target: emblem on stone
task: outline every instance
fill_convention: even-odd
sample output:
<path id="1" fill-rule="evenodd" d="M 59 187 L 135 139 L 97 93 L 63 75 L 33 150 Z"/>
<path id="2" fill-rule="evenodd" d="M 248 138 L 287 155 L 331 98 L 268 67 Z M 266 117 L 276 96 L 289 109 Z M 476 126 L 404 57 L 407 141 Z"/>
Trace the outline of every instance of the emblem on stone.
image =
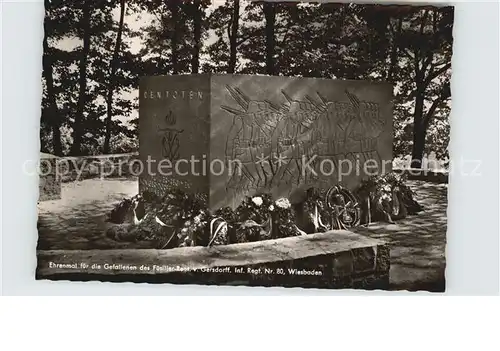
<path id="1" fill-rule="evenodd" d="M 162 143 L 162 154 L 164 158 L 169 160 L 173 162 L 178 160 L 180 157 L 180 142 L 179 137 L 183 130 L 174 127 L 177 121 L 175 114 L 170 110 L 164 118 L 165 127 L 158 126 L 158 131 L 162 136 L 161 145 Z"/>

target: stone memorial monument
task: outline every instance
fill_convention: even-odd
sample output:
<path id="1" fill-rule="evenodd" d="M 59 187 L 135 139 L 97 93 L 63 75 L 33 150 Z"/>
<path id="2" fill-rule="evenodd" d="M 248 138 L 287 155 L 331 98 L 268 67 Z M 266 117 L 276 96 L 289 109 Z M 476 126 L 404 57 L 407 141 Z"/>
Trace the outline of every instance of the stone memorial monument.
<path id="1" fill-rule="evenodd" d="M 149 190 L 162 195 L 171 187 L 177 187 L 205 196 L 211 209 L 227 206 L 236 207 L 244 196 L 262 192 L 271 192 L 275 197 L 288 196 L 294 190 L 310 186 L 327 187 L 339 183 L 353 189 L 365 176 L 392 171 L 392 129 L 393 97 L 391 84 L 374 82 L 272 76 L 199 74 L 145 77 L 140 81 L 139 134 L 140 159 L 144 167 L 139 181 L 140 191 Z"/>

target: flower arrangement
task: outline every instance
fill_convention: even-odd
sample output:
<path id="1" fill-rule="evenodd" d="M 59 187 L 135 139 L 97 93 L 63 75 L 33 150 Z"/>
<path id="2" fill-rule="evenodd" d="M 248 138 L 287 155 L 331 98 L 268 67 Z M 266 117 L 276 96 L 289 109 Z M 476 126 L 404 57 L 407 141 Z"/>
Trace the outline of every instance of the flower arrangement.
<path id="1" fill-rule="evenodd" d="M 108 222 L 115 224 L 108 230 L 107 235 L 115 240 L 138 241 L 146 240 L 153 241 L 158 249 L 193 246 L 210 246 L 223 245 L 281 238 L 348 228 L 358 225 L 360 221 L 360 213 L 368 214 L 368 219 L 364 222 L 369 224 L 373 218 L 390 221 L 404 217 L 408 214 L 418 213 L 423 208 L 415 201 L 413 191 L 406 184 L 406 178 L 390 173 L 383 176 L 372 177 L 362 182 L 358 188 L 355 196 L 346 188 L 340 185 L 333 186 L 327 190 L 313 187 L 305 190 L 302 200 L 292 204 L 289 199 L 284 197 L 274 200 L 271 194 L 263 193 L 245 197 L 237 208 L 223 207 L 213 212 L 209 211 L 204 197 L 187 193 L 179 189 L 174 189 L 163 197 L 159 197 L 149 192 L 144 192 L 131 198 L 122 200 L 108 215 Z"/>
<path id="2" fill-rule="evenodd" d="M 306 233 L 298 228 L 295 221 L 295 213 L 290 202 L 287 198 L 278 198 L 274 203 L 270 205 L 269 210 L 271 214 L 272 218 L 272 237 L 277 238 L 288 237 L 301 235 L 305 235 Z"/>
<path id="3" fill-rule="evenodd" d="M 271 213 L 270 208 L 274 201 L 271 194 L 265 193 L 250 197 L 248 195 L 236 209 L 235 212 L 236 230 L 235 234 L 237 242 L 250 242 L 271 239 L 272 229 Z"/>
<path id="4" fill-rule="evenodd" d="M 295 209 L 298 227 L 307 233 L 325 232 L 330 228 L 325 224 L 323 219 L 328 217 L 328 211 L 325 200 L 325 192 L 321 189 L 311 187 L 305 190 L 304 198 L 300 203 L 296 204 Z"/>
<path id="5" fill-rule="evenodd" d="M 400 176 L 393 172 L 380 176 L 373 176 L 363 181 L 356 191 L 357 196 L 360 200 L 364 214 L 364 224 L 370 225 L 372 221 L 382 220 L 393 224 L 395 220 L 404 218 L 409 214 L 416 214 L 424 209 L 414 198 L 415 194 L 406 183 L 406 176 Z"/>
<path id="6" fill-rule="evenodd" d="M 124 199 L 114 207 L 107 217 L 107 220 L 112 223 L 118 224 L 129 223 L 133 223 L 135 215 L 135 211 L 141 198 L 140 194 L 128 199 Z"/>
<path id="7" fill-rule="evenodd" d="M 412 215 L 423 211 L 423 207 L 415 200 L 416 193 L 406 184 L 407 178 L 406 174 L 399 175 L 394 172 L 392 172 L 385 175 L 386 182 L 390 185 L 394 192 L 400 196 L 400 200 L 408 214 Z"/>
<path id="8" fill-rule="evenodd" d="M 205 227 L 208 215 L 205 204 L 197 196 L 178 190 L 174 190 L 161 198 L 149 192 L 137 195 L 130 199 L 124 199 L 113 209 L 108 217 L 108 221 L 120 225 L 116 227 L 111 227 L 106 234 L 110 237 L 128 241 L 149 240 L 156 242 L 159 249 L 170 248 L 181 246 L 193 246 L 206 241 Z M 130 216 L 133 220 L 127 220 Z"/>
<path id="9" fill-rule="evenodd" d="M 194 216 L 191 216 L 182 223 L 182 227 L 177 234 L 178 247 L 192 246 L 206 246 L 208 242 L 207 224 L 210 216 L 208 214 L 205 210 L 200 210 L 198 214 Z"/>
<path id="10" fill-rule="evenodd" d="M 352 192 L 351 192 L 345 187 L 339 184 L 338 184 L 329 188 L 325 196 L 326 208 L 328 219 L 327 223 L 330 230 L 339 229 L 345 229 L 359 225 L 360 221 L 361 212 L 358 200 Z"/>
<path id="11" fill-rule="evenodd" d="M 267 220 L 269 216 L 269 208 L 274 202 L 271 194 L 267 193 L 259 194 L 253 196 L 247 196 L 236 209 L 235 212 L 236 220 L 242 222 L 246 220 L 253 220 L 259 223 L 261 223 Z"/>
<path id="12" fill-rule="evenodd" d="M 236 230 L 238 225 L 236 219 L 236 215 L 234 211 L 233 211 L 231 207 L 224 207 L 215 211 L 212 220 L 220 219 L 226 223 L 225 232 L 221 233 L 226 237 L 218 240 L 224 240 L 230 244 L 238 242 L 236 238 Z M 210 234 L 210 240 L 212 240 L 216 233 Z M 213 221 L 214 226 L 217 226 L 218 229 L 218 223 Z"/>
<path id="13" fill-rule="evenodd" d="M 210 222 L 209 231 L 208 229 L 209 239 L 209 243 L 205 246 L 220 245 L 226 245 L 230 243 L 229 234 L 229 226 L 227 222 L 221 217 L 213 217 Z"/>

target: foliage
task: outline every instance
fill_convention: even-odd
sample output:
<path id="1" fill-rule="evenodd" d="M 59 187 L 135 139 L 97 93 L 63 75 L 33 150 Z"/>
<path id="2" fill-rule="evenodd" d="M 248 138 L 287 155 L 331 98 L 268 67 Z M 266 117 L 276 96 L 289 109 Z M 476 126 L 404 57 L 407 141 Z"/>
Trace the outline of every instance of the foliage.
<path id="1" fill-rule="evenodd" d="M 252 197 L 247 196 L 235 210 L 235 217 L 237 225 L 236 234 L 236 240 L 239 242 L 246 242 L 257 241 L 271 238 L 271 207 L 273 204 L 273 200 L 271 195 L 267 193 L 259 194 Z"/>
<path id="2" fill-rule="evenodd" d="M 383 80 L 393 82 L 395 98 L 394 127 L 394 157 L 410 155 L 417 159 L 433 150 L 439 158 L 447 158 L 449 126 L 453 12 L 452 7 L 318 3 L 270 3 L 229 0 L 212 5 L 209 0 L 168 0 L 92 1 L 46 0 L 43 78 L 43 95 L 40 133 L 43 151 L 59 154 L 89 154 L 106 152 L 115 153 L 134 148 L 128 141 L 121 145 L 114 140 L 124 136 L 134 141 L 137 131 L 137 92 L 139 76 L 204 72 L 261 74 L 348 79 Z M 125 22 L 121 23 L 119 13 L 124 5 Z M 124 36 L 118 43 L 118 33 Z"/>
<path id="3" fill-rule="evenodd" d="M 382 220 L 391 223 L 395 220 L 404 218 L 409 214 L 416 214 L 424 209 L 415 199 L 415 194 L 412 190 L 406 183 L 407 179 L 405 175 L 399 175 L 392 172 L 384 175 L 373 176 L 363 181 L 356 191 L 358 199 L 362 204 L 365 219 L 363 222 L 368 225 L 373 221 L 377 221 Z"/>
<path id="4" fill-rule="evenodd" d="M 127 97 L 137 84 L 138 71 L 134 67 L 136 56 L 132 54 L 127 40 L 121 44 L 116 73 L 111 77 L 109 72 L 116 35 L 117 25 L 112 12 L 119 6 L 120 1 L 96 1 L 82 0 L 74 1 L 54 0 L 50 1 L 46 0 L 45 5 L 44 73 L 43 81 L 44 91 L 42 105 L 41 132 L 42 149 L 56 154 L 97 154 L 102 153 L 105 132 L 106 102 L 108 95 L 108 86 L 113 84 L 116 94 L 111 106 L 113 118 L 110 128 L 112 136 L 125 135 L 132 137 L 135 132 L 122 122 L 131 116 L 136 106 L 135 101 Z M 128 38 L 133 38 L 137 35 L 125 25 L 123 30 Z M 62 130 L 70 130 L 72 139 L 61 136 Z M 70 143 L 70 149 L 64 146 L 65 141 Z M 135 11 L 134 6 L 130 6 L 128 11 Z M 84 81 L 85 89 L 80 89 Z M 64 147 L 57 147 L 58 142 Z"/>
<path id="5" fill-rule="evenodd" d="M 297 227 L 295 219 L 295 212 L 294 212 L 290 202 L 287 198 L 278 198 L 270 208 L 271 215 L 272 221 L 272 238 L 278 238 L 296 236 L 301 235 L 306 233 L 302 231 Z"/>
<path id="6" fill-rule="evenodd" d="M 116 153 L 130 153 L 138 151 L 138 140 L 137 135 L 129 136 L 122 132 L 116 134 L 111 137 L 111 149 Z"/>

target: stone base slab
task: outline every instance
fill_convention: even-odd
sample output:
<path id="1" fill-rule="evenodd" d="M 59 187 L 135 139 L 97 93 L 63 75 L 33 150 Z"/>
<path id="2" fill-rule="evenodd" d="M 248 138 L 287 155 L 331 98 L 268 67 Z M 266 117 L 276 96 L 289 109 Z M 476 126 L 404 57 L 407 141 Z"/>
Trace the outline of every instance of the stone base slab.
<path id="1" fill-rule="evenodd" d="M 270 286 L 337 289 L 341 288 L 388 289 L 389 281 L 389 246 L 384 242 L 347 231 L 333 231 L 304 236 L 207 248 L 201 247 L 178 248 L 167 250 L 66 250 L 38 251 L 37 279 L 91 281 L 167 283 L 183 284 Z"/>

